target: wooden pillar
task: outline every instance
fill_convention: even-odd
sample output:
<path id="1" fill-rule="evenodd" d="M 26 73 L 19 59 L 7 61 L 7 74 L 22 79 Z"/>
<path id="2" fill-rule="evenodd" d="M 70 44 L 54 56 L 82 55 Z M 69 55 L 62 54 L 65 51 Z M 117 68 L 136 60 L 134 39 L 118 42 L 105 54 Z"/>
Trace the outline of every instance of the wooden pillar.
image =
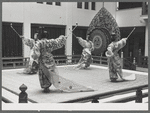
<path id="1" fill-rule="evenodd" d="M 30 9 L 31 5 L 30 7 L 31 4 L 27 2 L 25 3 L 23 3 L 23 34 L 25 37 L 30 39 L 31 37 L 31 21 L 30 23 L 31 19 L 30 20 L 31 17 L 30 13 L 31 13 Z M 29 57 L 30 55 L 30 48 L 24 44 L 23 45 L 23 56 L 25 57 Z"/>
<path id="2" fill-rule="evenodd" d="M 69 35 L 66 41 L 65 48 L 65 55 L 72 55 L 72 31 L 71 33 L 72 29 L 72 20 L 73 22 L 72 18 L 73 20 L 72 15 L 73 17 L 72 12 L 73 10 L 72 6 L 73 8 L 72 3 L 68 2 L 66 4 L 67 8 L 66 6 L 66 36 Z M 67 57 L 68 59 L 68 63 L 71 63 L 72 61 L 72 57 Z"/>
<path id="3" fill-rule="evenodd" d="M 28 95 L 25 91 L 27 90 L 27 86 L 23 84 L 18 88 L 22 91 L 21 92 L 19 95 L 19 103 L 28 103 Z"/>
<path id="4" fill-rule="evenodd" d="M 121 60 L 122 64 L 121 62 L 122 69 L 124 65 L 123 58 L 123 52 L 121 52 Z"/>
<path id="5" fill-rule="evenodd" d="M 139 53 L 138 60 L 138 66 L 141 66 L 141 49 L 139 49 Z"/>
<path id="6" fill-rule="evenodd" d="M 102 54 L 101 52 L 100 60 L 100 64 L 102 64 Z"/>
<path id="7" fill-rule="evenodd" d="M 142 103 L 142 92 L 140 88 L 138 90 L 137 88 L 136 95 L 136 103 Z"/>
<path id="8" fill-rule="evenodd" d="M 134 56 L 133 60 L 133 64 L 136 65 L 136 60 Z"/>

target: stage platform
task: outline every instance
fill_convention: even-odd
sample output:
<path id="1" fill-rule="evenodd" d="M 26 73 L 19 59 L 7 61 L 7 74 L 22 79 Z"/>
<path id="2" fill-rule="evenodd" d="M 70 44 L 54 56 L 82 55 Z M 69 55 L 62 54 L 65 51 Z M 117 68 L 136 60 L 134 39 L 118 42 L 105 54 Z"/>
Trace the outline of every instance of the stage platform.
<path id="1" fill-rule="evenodd" d="M 53 87 L 52 85 L 50 88 L 50 92 L 48 93 L 44 93 L 40 86 L 38 75 L 36 74 L 31 75 L 19 74 L 17 73 L 23 71 L 23 69 L 2 70 L 2 87 L 18 94 L 20 93 L 19 87 L 23 84 L 25 84 L 28 88 L 27 90 L 28 98 L 38 103 L 60 103 L 82 98 L 94 95 L 106 93 L 108 92 L 120 90 L 130 88 L 144 85 L 148 85 L 148 73 L 127 70 L 123 70 L 124 77 L 125 76 L 127 76 L 131 74 L 135 73 L 137 78 L 135 81 L 115 82 L 110 82 L 109 78 L 108 67 L 97 66 L 93 65 L 89 68 L 85 70 L 84 69 L 78 70 L 74 70 L 73 65 L 68 65 L 66 66 L 56 66 L 58 67 L 59 75 L 65 78 L 75 82 L 83 86 L 92 88 L 95 91 L 83 92 L 72 92 L 74 93 L 61 92 Z"/>

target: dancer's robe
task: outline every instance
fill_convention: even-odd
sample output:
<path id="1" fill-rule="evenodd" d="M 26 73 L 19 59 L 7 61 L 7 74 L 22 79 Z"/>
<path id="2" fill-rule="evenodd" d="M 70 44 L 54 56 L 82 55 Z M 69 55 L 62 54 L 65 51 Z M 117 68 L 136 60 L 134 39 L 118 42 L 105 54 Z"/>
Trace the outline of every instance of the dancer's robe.
<path id="1" fill-rule="evenodd" d="M 29 62 L 28 62 L 27 67 L 24 70 L 23 72 L 24 74 L 34 74 L 37 73 L 38 70 L 38 62 L 36 60 L 33 60 L 33 58 L 30 56 Z M 26 38 L 24 37 L 22 39 L 25 45 L 29 46 L 31 51 L 32 51 L 33 47 L 35 45 L 36 41 L 33 39 Z M 31 55 L 31 54 L 30 54 Z"/>
<path id="2" fill-rule="evenodd" d="M 93 59 L 92 56 L 91 52 L 94 50 L 94 46 L 93 42 L 89 40 L 90 41 L 85 40 L 80 37 L 77 37 L 79 44 L 83 47 L 82 56 L 81 54 L 81 59 L 79 60 L 77 68 L 85 68 L 89 67 L 92 62 Z"/>
<path id="3" fill-rule="evenodd" d="M 106 52 L 106 55 L 108 59 L 108 64 L 109 72 L 110 80 L 112 81 L 116 81 L 118 78 L 118 74 L 122 80 L 123 79 L 122 70 L 122 65 L 121 58 L 119 56 L 118 51 L 126 45 L 126 38 L 125 38 L 121 39 L 121 40 L 117 42 L 113 42 L 109 44 Z"/>

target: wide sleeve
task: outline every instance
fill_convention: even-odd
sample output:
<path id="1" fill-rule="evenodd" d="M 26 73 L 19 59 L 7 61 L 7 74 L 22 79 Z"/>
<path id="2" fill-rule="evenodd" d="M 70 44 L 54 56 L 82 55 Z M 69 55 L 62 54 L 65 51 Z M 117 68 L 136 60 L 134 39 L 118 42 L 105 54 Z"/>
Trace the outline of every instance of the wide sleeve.
<path id="1" fill-rule="evenodd" d="M 79 43 L 84 49 L 86 46 L 86 42 L 88 42 L 80 37 L 77 37 Z"/>
<path id="2" fill-rule="evenodd" d="M 119 50 L 125 46 L 126 44 L 126 38 L 121 39 L 120 41 L 118 41 L 116 46 L 114 46 L 118 49 L 116 50 Z"/>
<path id="3" fill-rule="evenodd" d="M 30 58 L 36 60 L 38 59 L 41 53 L 40 52 L 41 46 L 40 42 L 37 42 L 34 46 L 32 50 L 31 48 Z"/>
<path id="4" fill-rule="evenodd" d="M 91 51 L 94 51 L 94 43 L 91 41 L 90 40 L 91 46 Z"/>
<path id="5" fill-rule="evenodd" d="M 52 50 L 50 51 L 56 50 L 63 47 L 66 43 L 67 37 L 63 35 L 59 36 L 58 38 L 54 39 L 46 40 L 46 47 L 50 49 Z"/>
<path id="6" fill-rule="evenodd" d="M 106 57 L 111 57 L 115 54 L 113 54 L 113 50 L 114 46 L 112 42 L 111 44 L 108 45 L 107 50 L 105 53 Z"/>
<path id="7" fill-rule="evenodd" d="M 36 42 L 32 39 L 27 38 L 23 37 L 22 39 L 25 45 L 29 46 L 30 48 L 34 48 L 33 47 L 35 43 Z"/>

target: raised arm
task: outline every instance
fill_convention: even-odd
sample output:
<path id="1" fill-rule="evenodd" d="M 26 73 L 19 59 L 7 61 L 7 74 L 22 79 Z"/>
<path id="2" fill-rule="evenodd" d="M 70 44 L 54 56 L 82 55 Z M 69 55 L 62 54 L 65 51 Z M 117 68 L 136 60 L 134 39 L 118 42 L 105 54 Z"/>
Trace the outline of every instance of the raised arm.
<path id="1" fill-rule="evenodd" d="M 34 39 L 25 38 L 24 36 L 19 37 L 21 38 L 25 45 L 29 46 L 30 48 L 34 48 L 33 47 L 35 43 Z"/>
<path id="2" fill-rule="evenodd" d="M 67 37 L 63 35 L 59 36 L 59 37 L 55 39 L 45 40 L 47 41 L 42 43 L 44 44 L 45 43 L 47 48 L 51 49 L 51 51 L 56 50 L 63 47 L 66 43 Z M 43 39 L 43 41 L 44 41 L 44 40 Z"/>
<path id="3" fill-rule="evenodd" d="M 94 43 L 91 41 L 90 40 L 91 46 L 91 51 L 94 51 Z"/>
<path id="4" fill-rule="evenodd" d="M 86 42 L 88 42 L 80 37 L 75 37 L 77 38 L 80 45 L 84 48 L 86 47 Z"/>
<path id="5" fill-rule="evenodd" d="M 117 50 L 119 50 L 125 46 L 126 44 L 126 42 L 127 38 L 122 38 L 121 40 L 117 42 L 117 47 L 116 45 Z"/>

